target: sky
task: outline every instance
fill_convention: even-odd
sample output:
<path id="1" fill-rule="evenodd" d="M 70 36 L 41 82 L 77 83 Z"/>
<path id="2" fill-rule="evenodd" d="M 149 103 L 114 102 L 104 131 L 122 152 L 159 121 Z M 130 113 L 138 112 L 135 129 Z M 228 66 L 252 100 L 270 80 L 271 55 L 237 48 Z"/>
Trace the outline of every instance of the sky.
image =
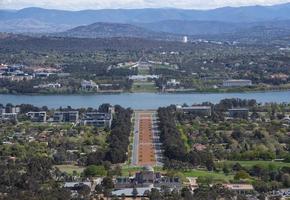
<path id="1" fill-rule="evenodd" d="M 37 7 L 58 9 L 71 10 L 96 9 L 102 9 L 109 8 L 113 9 L 118 8 L 173 8 L 194 9 L 208 9 L 227 6 L 235 6 L 258 5 L 269 5 L 285 3 L 290 2 L 290 0 L 0 0 L 0 9 L 19 9 L 27 7 Z"/>

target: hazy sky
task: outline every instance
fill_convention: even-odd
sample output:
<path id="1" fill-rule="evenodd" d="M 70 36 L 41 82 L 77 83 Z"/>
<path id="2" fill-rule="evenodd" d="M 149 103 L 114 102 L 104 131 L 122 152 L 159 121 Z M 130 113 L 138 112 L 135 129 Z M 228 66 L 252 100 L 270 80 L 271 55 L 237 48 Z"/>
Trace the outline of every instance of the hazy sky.
<path id="1" fill-rule="evenodd" d="M 290 0 L 0 0 L 0 9 L 18 9 L 26 7 L 39 7 L 48 8 L 65 9 L 74 10 L 91 9 L 114 8 L 148 8 L 171 7 L 175 8 L 196 9 L 203 9 L 220 7 L 227 6 L 233 6 L 256 5 L 269 5 L 290 2 Z"/>

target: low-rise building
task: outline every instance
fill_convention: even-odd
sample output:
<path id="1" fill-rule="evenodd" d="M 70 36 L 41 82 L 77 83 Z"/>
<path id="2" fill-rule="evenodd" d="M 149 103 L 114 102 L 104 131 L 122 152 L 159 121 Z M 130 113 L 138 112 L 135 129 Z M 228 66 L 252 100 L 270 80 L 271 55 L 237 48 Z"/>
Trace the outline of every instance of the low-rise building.
<path id="1" fill-rule="evenodd" d="M 14 106 L 7 106 L 5 107 L 0 107 L 0 120 L 5 121 L 17 121 L 17 116 L 20 111 L 20 107 Z"/>
<path id="2" fill-rule="evenodd" d="M 176 81 L 176 79 L 172 79 L 169 81 L 167 81 L 166 86 L 169 87 L 176 87 L 180 85 L 180 81 Z"/>
<path id="3" fill-rule="evenodd" d="M 112 196 L 122 197 L 123 196 L 131 198 L 134 196 L 139 197 L 146 197 L 153 187 L 135 187 L 137 192 L 136 195 L 133 195 L 133 192 L 134 188 L 126 188 L 112 191 Z M 160 190 L 160 188 L 156 188 L 154 189 Z"/>
<path id="4" fill-rule="evenodd" d="M 50 83 L 48 84 L 42 84 L 35 86 L 32 87 L 35 88 L 37 89 L 38 88 L 61 88 L 61 84 L 57 83 Z"/>
<path id="5" fill-rule="evenodd" d="M 77 122 L 79 119 L 79 112 L 77 111 L 56 111 L 55 113 L 54 111 L 53 117 L 53 121 L 56 122 Z"/>
<path id="6" fill-rule="evenodd" d="M 110 113 L 92 112 L 87 112 L 89 113 L 85 113 L 81 121 L 82 125 L 87 125 L 99 127 L 106 127 L 110 128 L 112 123 L 112 114 Z"/>
<path id="7" fill-rule="evenodd" d="M 285 81 L 290 77 L 286 74 L 282 73 L 278 73 L 270 75 L 270 78 L 273 79 Z"/>
<path id="8" fill-rule="evenodd" d="M 181 189 L 182 187 L 182 181 L 177 177 L 173 177 L 163 176 L 161 173 L 157 172 L 155 174 L 153 167 L 149 166 L 145 166 L 142 170 L 136 173 L 134 177 L 117 177 L 115 181 L 115 187 L 116 191 L 120 190 L 124 190 L 128 191 L 126 189 L 135 187 L 140 188 L 161 188 L 162 186 L 166 186 L 172 189 Z M 115 192 L 121 194 L 123 194 L 119 192 Z"/>
<path id="9" fill-rule="evenodd" d="M 5 106 L 7 107 L 2 107 L 0 111 L 0 112 L 5 113 L 14 113 L 18 114 L 20 111 L 20 107 L 16 106 Z"/>
<path id="10" fill-rule="evenodd" d="M 46 78 L 50 76 L 55 74 L 56 73 L 42 72 L 37 72 L 39 73 L 35 73 L 34 76 L 37 77 L 42 78 Z"/>
<path id="11" fill-rule="evenodd" d="M 254 188 L 253 185 L 249 184 L 224 184 L 223 186 L 228 189 L 237 193 L 238 194 L 249 194 L 254 192 Z"/>
<path id="12" fill-rule="evenodd" d="M 0 120 L 5 121 L 17 121 L 17 113 L 4 113 L 0 114 Z"/>
<path id="13" fill-rule="evenodd" d="M 1 75 L 0 73 L 0 79 L 6 79 L 8 80 L 17 82 L 25 80 L 32 80 L 33 78 L 33 76 L 27 74 L 21 75 Z"/>
<path id="14" fill-rule="evenodd" d="M 252 85 L 252 81 L 251 80 L 237 79 L 232 79 L 228 80 L 224 80 L 223 83 L 223 87 L 243 87 L 250 86 Z"/>
<path id="15" fill-rule="evenodd" d="M 45 111 L 40 111 L 42 112 L 29 112 L 25 114 L 31 119 L 31 121 L 36 122 L 46 122 L 47 115 Z"/>
<path id="16" fill-rule="evenodd" d="M 177 109 L 181 109 L 184 113 L 189 114 L 193 114 L 201 116 L 211 116 L 211 107 L 209 106 L 191 106 L 189 107 L 177 107 Z"/>
<path id="17" fill-rule="evenodd" d="M 4 107 L 0 107 L 0 116 L 2 113 L 6 113 L 6 108 Z"/>
<path id="18" fill-rule="evenodd" d="M 82 89 L 91 89 L 95 88 L 98 89 L 98 85 L 93 81 L 92 80 L 86 81 L 88 80 L 83 80 L 81 83 L 81 84 Z"/>

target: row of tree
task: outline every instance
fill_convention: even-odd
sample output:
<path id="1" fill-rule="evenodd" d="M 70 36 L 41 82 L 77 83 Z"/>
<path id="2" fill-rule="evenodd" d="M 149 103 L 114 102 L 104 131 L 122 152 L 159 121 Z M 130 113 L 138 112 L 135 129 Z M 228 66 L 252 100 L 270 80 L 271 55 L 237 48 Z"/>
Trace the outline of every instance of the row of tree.
<path id="1" fill-rule="evenodd" d="M 131 120 L 132 110 L 123 108 L 120 106 L 116 106 L 115 108 L 116 114 L 113 120 L 112 125 L 111 134 L 108 136 L 107 141 L 108 145 L 109 143 L 108 151 L 107 151 L 105 156 L 105 160 L 109 161 L 112 163 L 121 163 L 126 161 L 127 159 L 127 155 L 129 143 L 130 143 L 129 138 L 131 131 Z"/>
<path id="2" fill-rule="evenodd" d="M 159 120 L 160 120 L 159 126 L 160 130 L 160 138 L 164 148 L 164 156 L 166 157 L 165 162 L 165 167 L 170 168 L 182 169 L 186 169 L 190 168 L 194 166 L 206 166 L 208 170 L 213 170 L 214 166 L 213 157 L 211 153 L 207 151 L 197 152 L 193 150 L 188 151 L 180 133 L 176 126 L 174 111 L 174 107 L 169 107 L 165 108 L 159 108 L 158 111 Z"/>

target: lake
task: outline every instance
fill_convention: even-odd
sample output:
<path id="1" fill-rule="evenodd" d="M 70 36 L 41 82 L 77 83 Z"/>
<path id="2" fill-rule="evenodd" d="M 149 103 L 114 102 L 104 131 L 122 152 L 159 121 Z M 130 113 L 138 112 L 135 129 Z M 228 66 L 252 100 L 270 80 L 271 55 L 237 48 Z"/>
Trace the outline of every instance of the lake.
<path id="1" fill-rule="evenodd" d="M 3 104 L 11 103 L 15 105 L 24 103 L 27 104 L 31 104 L 37 106 L 47 106 L 50 108 L 56 108 L 70 106 L 74 108 L 89 107 L 97 108 L 100 105 L 104 103 L 109 103 L 116 106 L 118 104 L 124 107 L 130 107 L 134 109 L 155 109 L 162 106 L 167 106 L 173 104 L 181 104 L 185 103 L 189 105 L 196 103 L 208 102 L 217 103 L 222 99 L 229 98 L 256 99 L 258 103 L 275 102 L 280 103 L 285 102 L 290 103 L 290 91 L 270 91 L 266 92 L 235 93 L 202 93 L 180 94 L 149 93 L 133 93 L 111 94 L 82 95 L 12 95 L 0 94 L 0 103 Z"/>

